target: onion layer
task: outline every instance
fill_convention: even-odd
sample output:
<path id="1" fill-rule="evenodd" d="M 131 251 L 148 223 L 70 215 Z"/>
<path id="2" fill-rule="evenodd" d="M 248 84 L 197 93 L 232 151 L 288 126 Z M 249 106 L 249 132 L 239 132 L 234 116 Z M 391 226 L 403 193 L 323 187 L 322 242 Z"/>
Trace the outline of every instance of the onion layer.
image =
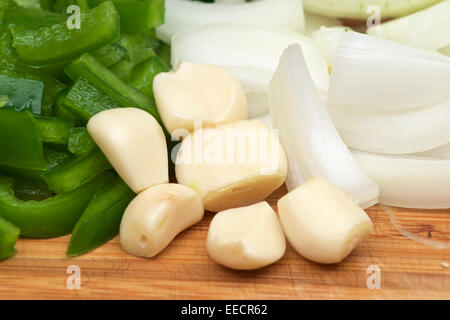
<path id="1" fill-rule="evenodd" d="M 371 206 L 377 202 L 379 191 L 378 187 L 358 165 L 345 145 L 333 125 L 329 117 L 324 103 L 317 93 L 310 75 L 302 52 L 302 48 L 298 45 L 293 45 L 284 51 L 277 70 L 269 86 L 269 97 L 270 111 L 274 127 L 280 130 L 280 136 L 289 160 L 289 168 L 287 186 L 291 190 L 303 182 L 304 178 L 308 179 L 317 176 L 322 176 L 345 191 L 364 208 Z"/>

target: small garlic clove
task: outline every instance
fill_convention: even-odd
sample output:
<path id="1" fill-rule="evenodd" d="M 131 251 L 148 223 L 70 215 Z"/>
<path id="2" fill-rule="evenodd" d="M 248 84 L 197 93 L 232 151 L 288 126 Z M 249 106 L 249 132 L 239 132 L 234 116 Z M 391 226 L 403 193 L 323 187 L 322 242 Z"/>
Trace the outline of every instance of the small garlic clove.
<path id="1" fill-rule="evenodd" d="M 216 214 L 211 222 L 207 239 L 207 250 L 212 259 L 218 263 L 233 269 L 244 270 L 258 269 L 273 263 L 280 259 L 284 254 L 286 246 L 284 234 L 277 216 L 268 203 L 264 201 L 250 206 L 226 210 Z"/>
<path id="2" fill-rule="evenodd" d="M 347 257 L 357 245 L 372 233 L 373 225 L 367 214 L 345 192 L 321 177 L 316 177 L 293 190 L 278 201 L 278 211 L 283 229 L 290 243 L 299 254 L 312 261 L 327 264 L 338 263 Z"/>
<path id="3" fill-rule="evenodd" d="M 158 110 L 165 127 L 171 134 L 178 129 L 186 129 L 190 132 L 194 131 L 195 121 L 199 121 L 205 127 L 247 119 L 248 115 L 248 107 L 245 94 L 239 81 L 224 69 L 220 67 L 211 65 L 182 62 L 173 72 L 161 73 L 156 76 L 153 83 L 153 89 Z"/>
<path id="4" fill-rule="evenodd" d="M 175 169 L 178 183 L 191 187 L 198 192 L 202 199 L 206 210 L 216 212 L 231 208 L 249 205 L 263 200 L 283 184 L 287 173 L 287 162 L 284 150 L 280 143 L 276 134 L 259 120 L 245 120 L 230 124 L 226 124 L 215 127 L 198 130 L 184 138 L 177 157 Z"/>
<path id="5" fill-rule="evenodd" d="M 140 109 L 134 108 L 116 108 L 103 111 L 92 117 L 87 124 L 87 128 L 92 137 L 120 176 L 129 186 L 134 192 L 138 193 L 156 184 L 165 183 L 169 182 L 168 171 L 168 155 L 166 142 L 164 133 L 161 127 L 152 115 Z"/>
<path id="6" fill-rule="evenodd" d="M 120 241 L 124 250 L 133 255 L 144 257 L 153 257 L 163 250 L 180 232 L 190 227 L 198 222 L 202 219 L 204 212 L 203 206 L 200 198 L 192 189 L 178 184 L 161 184 L 150 188 L 142 192 L 130 203 L 125 212 L 120 225 Z"/>

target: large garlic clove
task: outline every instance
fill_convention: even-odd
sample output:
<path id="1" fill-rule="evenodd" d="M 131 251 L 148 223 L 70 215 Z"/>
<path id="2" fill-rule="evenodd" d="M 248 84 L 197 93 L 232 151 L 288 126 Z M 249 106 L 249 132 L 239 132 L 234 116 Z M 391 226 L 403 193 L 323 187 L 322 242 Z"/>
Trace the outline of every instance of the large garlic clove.
<path id="1" fill-rule="evenodd" d="M 359 243 L 371 234 L 373 227 L 371 220 L 363 210 L 343 191 L 323 178 L 316 177 L 295 189 L 283 197 L 278 202 L 278 210 L 282 226 L 289 241 L 298 253 L 304 257 L 315 262 L 328 264 L 337 263 L 346 258 Z"/>
<path id="2" fill-rule="evenodd" d="M 216 262 L 232 269 L 245 270 L 258 269 L 273 263 L 280 259 L 284 254 L 286 246 L 284 234 L 276 214 L 266 201 L 249 206 L 226 210 L 216 214 L 210 224 L 207 240 L 207 249 L 209 254 Z"/>
<path id="3" fill-rule="evenodd" d="M 171 134 L 178 129 L 186 129 L 190 132 L 194 131 L 195 121 L 201 122 L 205 127 L 247 119 L 248 109 L 246 97 L 242 87 L 238 80 L 236 79 L 224 69 L 216 66 L 203 64 L 194 64 L 186 62 L 181 62 L 177 69 L 171 72 L 158 74 L 155 78 L 153 84 L 153 89 L 158 110 L 166 128 Z"/>
<path id="4" fill-rule="evenodd" d="M 129 186 L 134 192 L 138 193 L 154 185 L 168 182 L 168 156 L 165 136 L 161 127 L 152 115 L 140 109 L 134 108 L 116 108 L 100 112 L 91 118 L 87 125 L 87 129 L 97 144 L 120 176 Z"/>
<path id="5" fill-rule="evenodd" d="M 179 183 L 190 187 L 197 191 L 201 197 L 206 210 L 216 212 L 231 208 L 249 205 L 263 200 L 284 183 L 287 172 L 287 162 L 285 153 L 275 133 L 258 120 L 246 120 L 230 124 L 226 124 L 215 127 L 198 130 L 186 137 L 183 141 L 176 160 L 176 176 Z"/>
<path id="6" fill-rule="evenodd" d="M 202 219 L 204 212 L 203 206 L 198 194 L 188 187 L 176 184 L 163 184 L 154 186 L 141 193 L 130 203 L 125 212 L 120 225 L 120 241 L 124 250 L 133 255 L 145 257 L 153 257 L 163 250 L 180 232 L 190 227 L 198 222 Z"/>

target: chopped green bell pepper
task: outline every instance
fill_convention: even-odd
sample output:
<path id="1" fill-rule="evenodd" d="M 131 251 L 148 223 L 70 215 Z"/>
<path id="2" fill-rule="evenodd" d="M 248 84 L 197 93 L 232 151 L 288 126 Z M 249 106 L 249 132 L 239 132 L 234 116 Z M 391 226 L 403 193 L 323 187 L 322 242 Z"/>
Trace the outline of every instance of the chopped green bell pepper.
<path id="1" fill-rule="evenodd" d="M 107 1 L 85 13 L 81 14 L 81 29 L 69 29 L 65 22 L 47 27 L 43 27 L 36 30 L 17 30 L 12 27 L 13 45 L 22 61 L 31 65 L 40 66 L 50 65 L 71 60 L 83 53 L 89 51 L 99 48 L 118 39 L 120 34 L 120 18 L 112 2 Z"/>
<path id="2" fill-rule="evenodd" d="M 72 233 L 69 246 L 67 252 L 67 256 L 77 256 L 88 252 L 100 246 L 118 235 L 120 226 L 121 219 L 126 208 L 135 195 L 131 189 L 124 183 L 120 177 L 116 177 L 112 183 L 96 193 L 90 202 L 80 219 L 77 223 Z"/>
<path id="3" fill-rule="evenodd" d="M 46 185 L 38 183 L 32 181 L 14 177 L 14 182 L 13 189 L 14 193 L 18 199 L 26 201 L 30 200 L 34 200 L 39 201 L 52 197 L 54 194 Z"/>
<path id="4" fill-rule="evenodd" d="M 28 112 L 20 112 L 12 109 L 0 108 L 0 164 L 5 165 L 22 168 L 33 169 L 37 170 L 46 168 L 46 164 L 43 152 L 42 142 L 36 121 L 32 113 Z"/>
<path id="5" fill-rule="evenodd" d="M 16 78 L 12 78 L 4 75 L 0 75 L 0 95 L 7 97 L 7 102 L 2 105 L 2 107 L 11 107 L 18 111 L 29 110 L 36 114 L 41 114 L 41 104 L 44 85 L 42 82 L 33 80 Z"/>
<path id="6" fill-rule="evenodd" d="M 93 150 L 97 148 L 96 144 L 85 127 L 70 128 L 70 132 L 68 144 L 68 150 L 77 156 L 84 156 L 88 154 Z"/>
<path id="7" fill-rule="evenodd" d="M 91 85 L 87 80 L 80 78 L 75 83 L 63 100 L 63 104 L 68 111 L 87 121 L 94 115 L 104 110 L 121 107 L 118 103 L 102 91 Z"/>
<path id="8" fill-rule="evenodd" d="M 117 43 L 112 43 L 91 52 L 92 55 L 103 65 L 108 68 L 114 65 L 120 61 L 127 53 L 126 49 Z"/>
<path id="9" fill-rule="evenodd" d="M 4 260 L 14 255 L 16 251 L 14 247 L 18 239 L 20 234 L 20 229 L 15 226 L 4 219 L 0 218 L 0 261 Z"/>
<path id="10" fill-rule="evenodd" d="M 46 238 L 62 236 L 70 233 L 95 192 L 110 183 L 114 176 L 112 173 L 105 173 L 100 175 L 93 180 L 68 193 L 57 194 L 53 197 L 40 201 L 22 201 L 16 198 L 13 191 L 13 179 L 6 177 L 0 177 L 0 215 L 4 218 L 20 228 L 22 237 Z"/>
<path id="11" fill-rule="evenodd" d="M 35 117 L 40 135 L 43 142 L 53 143 L 60 144 L 67 144 L 69 136 L 70 130 L 75 124 L 74 120 L 65 119 L 53 117 L 35 116 Z"/>
<path id="12" fill-rule="evenodd" d="M 154 56 L 136 65 L 131 71 L 127 83 L 138 89 L 142 92 L 149 97 L 154 98 L 153 89 L 153 80 L 156 75 L 162 72 L 168 72 L 169 68 L 165 64 L 158 56 Z"/>
<path id="13" fill-rule="evenodd" d="M 44 10 L 32 8 L 28 9 L 24 8 L 18 8 L 14 9 L 9 9 L 5 10 L 3 22 L 5 25 L 12 24 L 30 29 L 36 29 L 60 23 L 65 22 L 66 18 L 64 15 L 51 12 Z"/>
<path id="14" fill-rule="evenodd" d="M 42 174 L 42 176 L 51 190 L 57 193 L 61 193 L 68 192 L 82 185 L 96 177 L 99 174 L 107 170 L 111 169 L 111 165 L 100 150 L 95 150 L 83 157 L 74 157 L 50 169 Z"/>
<path id="15" fill-rule="evenodd" d="M 74 81 L 78 80 L 80 78 L 85 78 L 89 83 L 91 85 L 104 92 L 112 99 L 118 102 L 121 107 L 131 107 L 143 109 L 152 115 L 161 123 L 162 123 L 156 107 L 155 101 L 148 97 L 138 90 L 128 85 L 115 75 L 113 72 L 102 65 L 90 54 L 83 54 L 81 57 L 73 61 L 65 70 L 69 77 Z"/>

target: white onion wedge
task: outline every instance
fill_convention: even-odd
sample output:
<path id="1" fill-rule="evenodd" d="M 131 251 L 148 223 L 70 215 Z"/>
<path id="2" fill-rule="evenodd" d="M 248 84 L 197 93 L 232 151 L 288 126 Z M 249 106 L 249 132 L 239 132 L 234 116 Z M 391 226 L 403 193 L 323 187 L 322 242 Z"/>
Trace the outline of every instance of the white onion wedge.
<path id="1" fill-rule="evenodd" d="M 300 46 L 294 44 L 284 51 L 277 70 L 269 86 L 269 97 L 270 111 L 274 127 L 280 130 L 280 135 L 289 159 L 288 188 L 292 189 L 302 183 L 304 178 L 308 179 L 320 175 L 345 191 L 364 208 L 371 206 L 377 202 L 379 192 L 378 187 L 358 165 L 345 145 L 333 125 L 329 117 L 324 103 L 317 93 L 310 75 Z M 299 171 L 303 174 L 301 177 Z"/>
<path id="2" fill-rule="evenodd" d="M 364 151 L 379 153 L 394 154 L 404 154 L 421 152 L 436 148 L 450 142 L 450 100 L 432 107 L 393 112 L 360 110 L 348 108 L 328 108 L 329 113 L 342 138 L 349 147 Z"/>
<path id="3" fill-rule="evenodd" d="M 305 25 L 302 1 L 298 0 L 260 0 L 247 3 L 205 3 L 186 0 L 166 0 L 166 10 L 165 23 L 156 30 L 157 37 L 169 44 L 173 35 L 180 32 L 184 32 L 197 27 L 217 23 L 236 23 L 248 25 L 281 28 L 285 28 L 297 32 L 303 32 Z"/>
<path id="4" fill-rule="evenodd" d="M 396 110 L 422 107 L 440 103 L 450 98 L 450 58 L 442 55 L 411 47 L 391 41 L 350 31 L 342 33 L 334 59 L 332 76 L 330 82 L 328 101 L 330 107 L 341 107 L 380 110 Z"/>
<path id="5" fill-rule="evenodd" d="M 406 156 L 393 156 L 367 153 L 358 151 L 352 151 L 354 157 L 366 171 L 380 186 L 380 203 L 388 205 L 410 208 L 435 209 L 450 208 L 450 160 L 441 160 L 422 157 Z"/>
<path id="6" fill-rule="evenodd" d="M 300 44 L 303 50 L 308 67 L 315 84 L 322 93 L 328 90 L 329 77 L 327 63 L 320 47 L 312 38 L 287 30 L 225 24 L 218 24 L 196 29 L 185 33 L 174 35 L 172 43 L 172 65 L 176 66 L 181 60 L 197 63 L 202 63 L 218 65 L 224 67 L 240 80 L 247 95 L 249 106 L 249 118 L 257 117 L 268 112 L 267 95 L 267 86 L 277 66 L 280 57 L 284 49 L 294 43 Z"/>
<path id="7" fill-rule="evenodd" d="M 367 19 L 374 12 L 367 13 L 368 8 L 371 6 L 377 6 L 380 10 L 380 14 L 383 19 L 407 15 L 416 11 L 420 10 L 440 1 L 440 0 L 369 0 L 362 0 L 358 1 L 352 0 L 303 0 L 304 6 L 306 11 L 327 16 L 356 19 Z"/>
<path id="8" fill-rule="evenodd" d="M 367 31 L 368 34 L 382 38 L 397 41 L 411 46 L 429 50 L 438 50 L 445 47 L 450 44 L 450 0 L 446 0 L 419 12 L 369 28 Z"/>
<path id="9" fill-rule="evenodd" d="M 327 60 L 327 63 L 330 70 L 332 70 L 333 63 L 334 59 L 338 46 L 340 38 L 343 32 L 350 30 L 348 27 L 332 27 L 330 28 L 322 26 L 321 28 L 316 31 L 312 33 L 312 38 L 316 40 L 321 47 Z"/>

